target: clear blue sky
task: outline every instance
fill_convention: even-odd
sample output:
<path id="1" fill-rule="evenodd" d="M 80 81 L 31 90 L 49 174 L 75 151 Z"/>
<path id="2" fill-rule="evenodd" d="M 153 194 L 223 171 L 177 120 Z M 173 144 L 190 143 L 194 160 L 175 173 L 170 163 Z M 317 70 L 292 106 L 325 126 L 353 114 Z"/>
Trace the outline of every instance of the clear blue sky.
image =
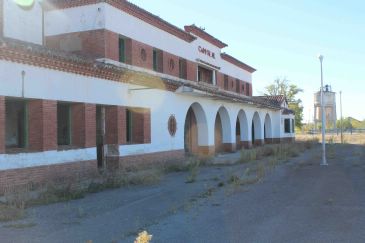
<path id="1" fill-rule="evenodd" d="M 324 82 L 332 85 L 333 90 L 337 92 L 343 90 L 343 116 L 351 116 L 361 120 L 365 118 L 365 108 L 363 107 L 365 95 L 364 71 L 365 67 L 365 1 L 313 0 L 303 1 L 273 0 L 228 0 L 224 1 L 194 0 L 130 0 L 135 4 L 159 16 L 169 22 L 181 28 L 185 25 L 194 23 L 198 26 L 204 27 L 206 31 L 229 45 L 223 50 L 259 70 L 253 76 L 254 95 L 258 94 L 277 77 L 284 76 L 305 90 L 299 97 L 303 100 L 305 121 L 313 117 L 313 93 L 319 89 L 320 83 L 320 65 L 316 55 L 321 52 L 324 56 Z M 339 93 L 337 97 L 338 115 L 339 117 Z"/>

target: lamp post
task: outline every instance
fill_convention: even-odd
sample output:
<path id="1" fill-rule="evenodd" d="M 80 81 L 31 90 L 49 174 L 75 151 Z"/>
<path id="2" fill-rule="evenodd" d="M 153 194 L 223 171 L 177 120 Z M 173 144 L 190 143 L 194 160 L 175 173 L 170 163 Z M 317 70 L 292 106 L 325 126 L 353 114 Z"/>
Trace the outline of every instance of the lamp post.
<path id="1" fill-rule="evenodd" d="M 322 160 L 321 165 L 328 165 L 326 159 L 326 153 L 325 130 L 326 126 L 324 108 L 324 103 L 323 84 L 323 69 L 322 67 L 323 57 L 324 59 L 323 55 L 319 54 L 318 57 L 320 61 L 321 73 L 321 93 L 320 91 L 321 97 L 321 104 L 322 130 Z"/>

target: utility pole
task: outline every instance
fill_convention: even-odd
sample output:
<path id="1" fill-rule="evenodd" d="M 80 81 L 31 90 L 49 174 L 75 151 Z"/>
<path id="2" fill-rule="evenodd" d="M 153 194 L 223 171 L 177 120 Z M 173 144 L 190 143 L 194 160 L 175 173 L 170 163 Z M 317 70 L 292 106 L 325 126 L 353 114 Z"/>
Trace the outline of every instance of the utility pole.
<path id="1" fill-rule="evenodd" d="M 343 123 L 342 108 L 342 91 L 340 91 L 340 125 L 341 139 L 341 143 L 342 145 L 344 141 L 343 140 Z"/>

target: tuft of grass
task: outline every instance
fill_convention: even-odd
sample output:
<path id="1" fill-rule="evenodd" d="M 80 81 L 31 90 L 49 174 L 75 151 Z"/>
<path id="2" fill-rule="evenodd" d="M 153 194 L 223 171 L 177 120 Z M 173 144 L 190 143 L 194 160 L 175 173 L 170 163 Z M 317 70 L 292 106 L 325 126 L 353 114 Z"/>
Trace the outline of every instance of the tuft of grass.
<path id="1" fill-rule="evenodd" d="M 201 161 L 199 159 L 195 158 L 191 158 L 188 165 L 189 170 L 189 174 L 187 178 L 186 183 L 192 183 L 196 181 L 197 176 L 199 172 L 200 164 L 201 166 Z"/>
<path id="2" fill-rule="evenodd" d="M 10 205 L 2 204 L 0 204 L 0 222 L 4 222 L 16 220 L 20 219 L 24 217 L 25 213 L 24 207 L 18 207 Z"/>

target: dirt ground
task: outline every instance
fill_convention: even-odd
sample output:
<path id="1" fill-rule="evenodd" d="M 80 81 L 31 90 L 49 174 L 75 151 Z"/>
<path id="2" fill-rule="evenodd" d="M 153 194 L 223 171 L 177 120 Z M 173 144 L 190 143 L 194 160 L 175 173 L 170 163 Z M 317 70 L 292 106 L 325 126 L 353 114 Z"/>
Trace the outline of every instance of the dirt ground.
<path id="1" fill-rule="evenodd" d="M 148 186 L 136 186 L 106 191 L 88 195 L 83 199 L 26 209 L 28 215 L 22 220 L 0 223 L 0 242 L 133 242 L 139 231 L 146 230 L 153 235 L 152 242 L 365 242 L 365 146 L 357 144 L 333 144 L 328 146 L 328 166 L 320 166 L 320 145 L 284 162 L 276 163 L 268 158 L 248 163 L 233 165 L 219 165 L 219 163 L 240 158 L 239 154 L 221 156 L 216 159 L 217 165 L 200 168 L 194 181 L 186 183 L 192 172 L 171 173 L 165 176 L 160 183 Z"/>

